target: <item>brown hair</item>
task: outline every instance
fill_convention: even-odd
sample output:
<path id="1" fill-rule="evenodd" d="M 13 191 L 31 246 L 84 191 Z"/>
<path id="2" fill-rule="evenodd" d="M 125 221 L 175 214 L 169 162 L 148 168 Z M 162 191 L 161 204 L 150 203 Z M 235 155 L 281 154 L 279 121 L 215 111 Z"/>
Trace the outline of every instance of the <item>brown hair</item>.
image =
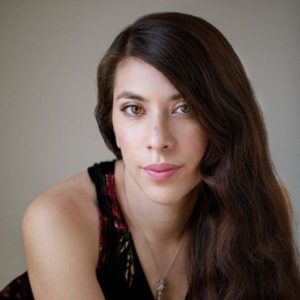
<path id="1" fill-rule="evenodd" d="M 203 179 L 198 201 L 191 217 L 193 237 L 190 247 L 190 278 L 189 299 L 290 299 L 296 299 L 300 294 L 300 279 L 298 261 L 298 254 L 293 237 L 293 220 L 289 210 L 290 204 L 287 194 L 283 191 L 271 162 L 263 118 L 246 74 L 238 57 L 224 36 L 213 26 L 199 17 L 180 13 L 156 13 L 141 17 L 117 36 L 101 61 L 98 71 L 98 102 L 95 113 L 101 133 L 108 147 L 113 151 L 117 158 L 121 158 L 121 154 L 116 144 L 111 118 L 114 78 L 117 65 L 127 57 L 136 57 L 150 64 L 166 76 L 191 106 L 195 117 L 208 134 L 209 144 L 202 160 L 200 169 Z"/>

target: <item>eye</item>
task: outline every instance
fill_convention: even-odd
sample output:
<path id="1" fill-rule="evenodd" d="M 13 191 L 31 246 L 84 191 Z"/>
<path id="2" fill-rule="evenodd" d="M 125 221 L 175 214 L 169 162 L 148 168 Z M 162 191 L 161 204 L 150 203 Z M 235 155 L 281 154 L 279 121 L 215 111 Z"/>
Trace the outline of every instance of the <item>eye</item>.
<path id="1" fill-rule="evenodd" d="M 126 115 L 131 116 L 137 116 L 142 114 L 143 113 L 143 109 L 140 106 L 132 104 L 128 104 L 130 105 L 125 105 L 125 106 L 121 108 L 121 111 L 125 113 Z"/>
<path id="2" fill-rule="evenodd" d="M 179 106 L 175 109 L 175 112 L 177 112 L 181 114 L 186 114 L 190 113 L 190 108 L 188 104 L 183 104 Z"/>

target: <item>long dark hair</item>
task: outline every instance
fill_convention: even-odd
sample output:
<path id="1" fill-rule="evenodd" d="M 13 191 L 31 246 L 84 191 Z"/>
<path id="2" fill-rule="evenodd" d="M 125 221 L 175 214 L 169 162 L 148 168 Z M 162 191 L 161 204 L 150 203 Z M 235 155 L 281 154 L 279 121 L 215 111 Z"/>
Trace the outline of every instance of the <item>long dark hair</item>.
<path id="1" fill-rule="evenodd" d="M 265 127 L 261 113 L 248 79 L 240 60 L 224 36 L 213 26 L 201 18 L 187 14 L 170 12 L 150 14 L 142 17 L 122 31 L 115 39 L 101 61 L 98 70 L 98 102 L 95 113 L 101 133 L 108 147 L 113 151 L 117 158 L 121 158 L 121 154 L 116 144 L 111 119 L 114 78 L 117 65 L 128 57 L 138 58 L 153 66 L 168 78 L 191 106 L 195 117 L 208 134 L 209 144 L 202 160 L 200 169 L 203 179 L 198 201 L 192 215 L 193 227 L 193 238 L 190 247 L 190 276 L 189 299 L 225 299 L 229 300 L 246 299 L 299 299 L 300 291 L 299 259 L 293 236 L 293 221 L 289 199 L 276 174 L 270 158 Z"/>

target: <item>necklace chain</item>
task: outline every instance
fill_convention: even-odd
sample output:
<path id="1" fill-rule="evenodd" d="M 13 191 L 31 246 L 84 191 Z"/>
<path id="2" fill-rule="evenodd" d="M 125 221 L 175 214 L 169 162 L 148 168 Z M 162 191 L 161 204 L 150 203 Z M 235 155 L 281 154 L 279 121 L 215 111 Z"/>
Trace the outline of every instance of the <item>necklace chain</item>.
<path id="1" fill-rule="evenodd" d="M 149 249 L 156 268 L 158 272 L 160 277 L 158 281 L 156 282 L 155 286 L 157 293 L 157 300 L 161 300 L 162 298 L 163 293 L 165 290 L 167 285 L 166 284 L 166 278 L 175 262 L 181 248 L 184 241 L 184 240 L 183 236 L 182 239 L 176 250 L 174 255 L 171 260 L 166 270 L 162 276 L 162 274 L 159 267 L 152 248 L 150 243 L 148 239 L 144 233 L 141 227 L 136 221 L 134 218 L 128 199 L 127 194 L 125 189 L 124 188 L 124 192 L 127 203 L 133 222 L 138 229 L 141 233 L 148 246 Z"/>
<path id="2" fill-rule="evenodd" d="M 157 291 L 157 300 L 161 300 L 162 296 L 163 293 L 166 288 L 167 284 L 166 283 L 166 278 L 175 262 L 176 259 L 178 255 L 184 240 L 182 237 L 182 239 L 176 250 L 174 255 L 171 260 L 164 274 L 165 275 L 162 275 L 156 259 L 152 248 L 149 241 L 146 236 L 142 231 L 140 227 L 138 225 L 138 227 L 142 234 L 144 238 L 147 243 L 153 260 L 155 264 L 157 270 L 160 276 L 160 279 L 156 282 L 155 286 Z"/>
<path id="3" fill-rule="evenodd" d="M 161 274 L 163 272 L 161 272 L 157 262 L 155 258 L 155 256 L 152 248 L 149 241 L 145 235 L 141 230 L 140 227 L 139 229 L 142 233 L 144 238 L 148 245 L 149 249 L 151 253 L 151 255 L 155 263 L 156 267 L 160 274 L 160 276 L 163 279 L 165 279 L 172 267 L 177 257 L 182 244 L 184 240 L 182 237 L 182 239 L 176 250 L 174 255 L 171 260 L 163 276 Z"/>

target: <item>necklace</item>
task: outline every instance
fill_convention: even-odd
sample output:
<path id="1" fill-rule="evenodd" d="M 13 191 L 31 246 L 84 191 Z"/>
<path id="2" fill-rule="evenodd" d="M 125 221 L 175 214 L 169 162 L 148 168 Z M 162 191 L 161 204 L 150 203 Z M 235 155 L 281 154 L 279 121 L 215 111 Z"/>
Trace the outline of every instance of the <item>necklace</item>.
<path id="1" fill-rule="evenodd" d="M 166 282 L 166 278 L 175 262 L 176 259 L 178 255 L 184 240 L 183 237 L 175 252 L 164 274 L 162 275 L 153 251 L 149 241 L 146 236 L 141 230 L 140 228 L 139 228 L 144 238 L 147 243 L 153 260 L 155 264 L 157 270 L 160 276 L 159 280 L 156 282 L 155 286 L 157 293 L 157 300 L 161 300 L 162 298 L 163 293 L 165 290 L 167 286 Z"/>
<path id="2" fill-rule="evenodd" d="M 162 274 L 159 267 L 152 248 L 150 243 L 143 231 L 141 227 L 136 221 L 133 216 L 126 192 L 124 188 L 124 192 L 127 203 L 131 217 L 133 221 L 133 222 L 138 229 L 142 235 L 147 244 L 149 249 L 156 268 L 158 272 L 160 277 L 158 281 L 156 282 L 155 287 L 157 294 L 156 299 L 158 300 L 162 300 L 163 293 L 166 289 L 167 285 L 166 282 L 166 278 L 175 262 L 180 250 L 184 240 L 183 237 L 175 252 L 166 270 L 162 276 Z"/>

